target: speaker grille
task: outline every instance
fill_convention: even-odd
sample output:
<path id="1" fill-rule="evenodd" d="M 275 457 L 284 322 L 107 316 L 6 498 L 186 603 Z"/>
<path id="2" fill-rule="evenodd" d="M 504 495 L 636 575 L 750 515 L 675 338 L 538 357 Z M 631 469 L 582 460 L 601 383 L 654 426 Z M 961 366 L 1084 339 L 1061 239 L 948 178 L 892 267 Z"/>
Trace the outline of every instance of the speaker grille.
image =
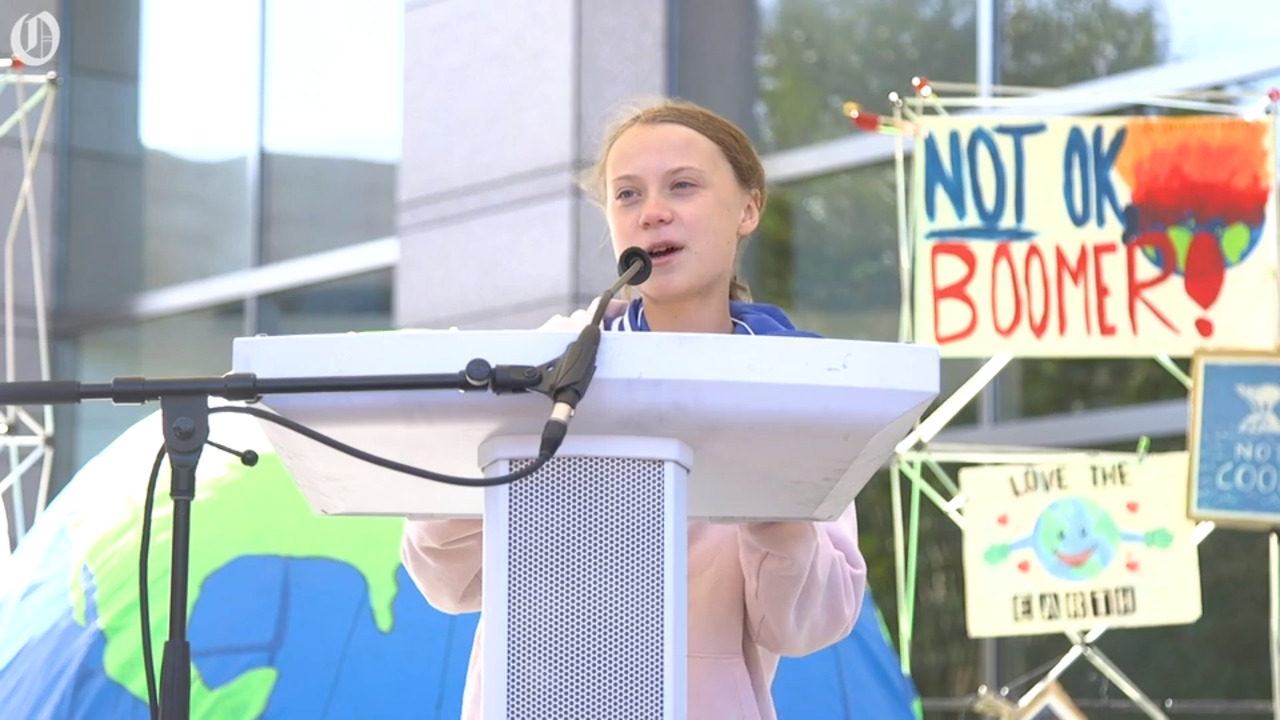
<path id="1" fill-rule="evenodd" d="M 610 458 L 565 458 L 554 458 L 538 472 L 509 486 L 507 718 L 522 720 L 537 718 L 598 720 L 663 717 L 663 611 L 664 465 L 658 461 Z M 513 470 L 527 465 L 527 461 L 514 461 Z"/>

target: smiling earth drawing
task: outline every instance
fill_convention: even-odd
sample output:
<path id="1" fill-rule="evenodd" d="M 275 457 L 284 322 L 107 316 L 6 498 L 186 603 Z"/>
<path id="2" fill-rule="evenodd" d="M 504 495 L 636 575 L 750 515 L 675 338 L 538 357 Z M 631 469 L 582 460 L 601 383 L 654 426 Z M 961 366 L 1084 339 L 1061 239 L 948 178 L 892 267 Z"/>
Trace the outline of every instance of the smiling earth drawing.
<path id="1" fill-rule="evenodd" d="M 1044 569 L 1057 578 L 1079 582 L 1095 578 L 1114 562 L 1123 543 L 1140 543 L 1147 547 L 1168 548 L 1172 540 L 1172 533 L 1162 527 L 1143 533 L 1122 533 L 1112 516 L 1097 503 L 1087 499 L 1071 497 L 1055 501 L 1040 514 L 1030 535 L 1010 543 L 992 545 L 984 554 L 984 559 L 993 566 L 1007 559 L 1014 552 L 1030 546 Z M 1138 563 L 1131 559 L 1126 565 L 1130 571 L 1137 571 Z M 1030 569 L 1026 561 L 1017 566 L 1024 572 Z"/>

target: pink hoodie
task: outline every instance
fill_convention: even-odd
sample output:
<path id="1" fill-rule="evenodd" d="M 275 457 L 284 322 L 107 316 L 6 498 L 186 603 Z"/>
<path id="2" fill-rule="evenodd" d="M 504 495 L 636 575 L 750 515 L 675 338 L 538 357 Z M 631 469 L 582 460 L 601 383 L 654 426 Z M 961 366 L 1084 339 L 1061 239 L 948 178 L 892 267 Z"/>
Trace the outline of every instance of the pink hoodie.
<path id="1" fill-rule="evenodd" d="M 779 657 L 808 655 L 844 639 L 851 631 L 861 610 L 867 571 L 858 546 L 855 505 L 851 504 L 837 520 L 827 523 L 754 523 L 735 525 L 690 522 L 688 541 L 688 610 L 687 661 L 688 717 L 700 720 L 776 720 L 771 688 Z M 429 603 L 443 612 L 454 614 L 481 611 L 482 520 L 447 520 L 406 523 L 401 552 L 404 566 Z M 476 631 L 464 693 L 462 720 L 480 720 L 482 623 Z M 590 321 L 596 302 L 587 308 L 549 319 L 539 330 L 576 332 Z M 612 300 L 606 319 L 626 311 L 627 302 Z"/>
<path id="2" fill-rule="evenodd" d="M 690 522 L 688 546 L 688 717 L 730 720 L 776 720 L 770 687 L 780 656 L 803 656 L 842 640 L 852 630 L 862 604 L 867 569 L 857 544 L 856 510 L 852 504 L 838 520 L 828 523 L 755 523 L 732 525 Z M 443 521 L 407 521 L 402 546 L 402 562 L 429 603 L 445 613 L 467 613 L 481 610 L 482 520 L 447 520 Z M 464 692 L 463 719 L 478 720 L 481 716 L 481 629 L 477 628 Z"/>

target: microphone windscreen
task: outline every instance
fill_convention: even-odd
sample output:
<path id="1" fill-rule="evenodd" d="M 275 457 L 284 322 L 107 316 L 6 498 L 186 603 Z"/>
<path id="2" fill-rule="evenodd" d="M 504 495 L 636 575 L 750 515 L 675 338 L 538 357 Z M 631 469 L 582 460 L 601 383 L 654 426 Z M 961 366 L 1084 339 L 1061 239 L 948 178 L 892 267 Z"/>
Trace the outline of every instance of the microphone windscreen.
<path id="1" fill-rule="evenodd" d="M 618 274 L 622 275 L 637 262 L 641 263 L 641 268 L 634 276 L 629 279 L 628 284 L 639 285 L 648 279 L 652 271 L 652 260 L 646 251 L 638 247 L 631 247 L 621 253 L 618 263 Z"/>

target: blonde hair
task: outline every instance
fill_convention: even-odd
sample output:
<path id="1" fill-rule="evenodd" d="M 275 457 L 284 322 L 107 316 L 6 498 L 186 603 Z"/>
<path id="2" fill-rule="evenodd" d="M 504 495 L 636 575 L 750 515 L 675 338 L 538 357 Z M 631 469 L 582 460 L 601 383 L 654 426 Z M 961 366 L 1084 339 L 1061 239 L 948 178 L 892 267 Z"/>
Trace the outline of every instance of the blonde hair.
<path id="1" fill-rule="evenodd" d="M 583 190 L 600 207 L 606 206 L 606 190 L 605 165 L 612 147 L 623 133 L 636 125 L 676 124 L 694 130 L 717 145 L 729 163 L 739 184 L 744 190 L 757 192 L 759 200 L 759 213 L 763 215 L 766 197 L 765 176 L 763 165 L 750 139 L 740 128 L 717 113 L 690 102 L 677 99 L 664 99 L 625 110 L 608 127 L 596 163 L 583 174 L 580 183 Z M 749 286 L 739 278 L 735 268 L 730 284 L 729 299 L 750 302 L 752 298 Z M 738 252 L 740 253 L 745 237 L 739 238 Z"/>

